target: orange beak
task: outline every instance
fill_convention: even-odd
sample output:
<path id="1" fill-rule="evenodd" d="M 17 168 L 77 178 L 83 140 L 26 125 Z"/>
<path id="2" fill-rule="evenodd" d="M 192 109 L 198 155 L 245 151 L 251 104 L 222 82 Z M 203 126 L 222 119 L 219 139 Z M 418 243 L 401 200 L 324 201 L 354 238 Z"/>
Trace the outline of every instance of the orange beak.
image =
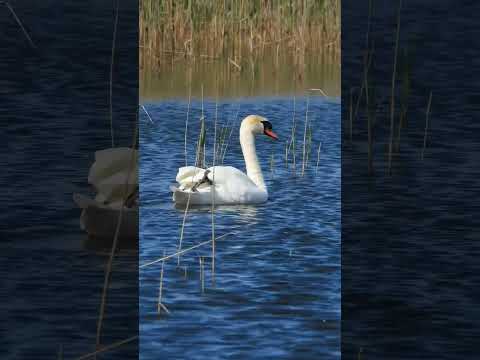
<path id="1" fill-rule="evenodd" d="M 265 131 L 264 129 L 264 134 L 274 139 L 274 140 L 278 140 L 278 136 L 272 131 L 267 129 Z"/>

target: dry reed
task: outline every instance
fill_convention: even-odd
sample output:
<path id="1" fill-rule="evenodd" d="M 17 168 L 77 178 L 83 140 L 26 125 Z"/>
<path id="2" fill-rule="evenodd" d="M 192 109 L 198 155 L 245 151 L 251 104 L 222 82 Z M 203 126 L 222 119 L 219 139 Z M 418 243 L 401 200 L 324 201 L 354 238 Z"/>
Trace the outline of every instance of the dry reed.
<path id="1" fill-rule="evenodd" d="M 114 24 L 112 42 L 111 54 L 109 86 L 109 112 L 110 124 L 111 146 L 113 149 L 114 145 L 114 140 L 113 117 L 113 76 L 114 62 L 116 43 L 117 31 L 119 12 L 119 0 L 115 1 L 115 11 Z"/>
<path id="2" fill-rule="evenodd" d="M 23 25 L 21 21 L 17 15 L 13 8 L 8 1 L 0 1 L 0 4 L 3 4 L 2 3 L 7 7 L 17 23 L 21 29 L 27 40 L 32 48 L 36 49 L 37 48 L 30 36 Z"/>
<path id="3" fill-rule="evenodd" d="M 318 147 L 317 156 L 317 160 L 315 174 L 319 173 L 318 172 L 318 170 L 320 159 L 320 154 L 322 143 L 320 142 Z"/>
<path id="4" fill-rule="evenodd" d="M 395 86 L 397 67 L 398 47 L 400 30 L 401 14 L 402 0 L 399 0 L 398 8 L 396 38 L 395 45 L 394 60 L 394 64 L 392 74 L 391 97 L 390 120 L 390 138 L 389 142 L 388 163 L 388 174 L 391 175 L 392 170 L 392 158 L 393 142 L 394 128 L 395 106 Z"/>
<path id="5" fill-rule="evenodd" d="M 212 176 L 212 181 L 211 192 L 212 196 L 211 217 L 211 222 L 212 244 L 212 260 L 211 264 L 212 282 L 213 286 L 215 282 L 215 184 L 215 175 L 216 153 L 217 126 L 218 118 L 218 96 L 217 96 L 215 108 L 214 129 L 214 135 L 213 154 L 212 169 L 213 167 Z"/>
<path id="6" fill-rule="evenodd" d="M 191 85 L 189 88 L 189 94 L 188 101 L 186 118 L 185 127 L 184 146 L 185 166 L 188 166 L 188 158 L 187 147 L 188 129 L 189 117 L 191 102 Z"/>
<path id="7" fill-rule="evenodd" d="M 353 140 L 353 86 L 350 90 L 350 101 L 349 120 L 349 137 L 351 143 Z"/>
<path id="8" fill-rule="evenodd" d="M 112 350 L 126 344 L 136 340 L 140 337 L 136 335 L 131 337 L 114 343 L 100 348 L 96 350 L 93 352 L 85 354 L 79 357 L 75 358 L 75 360 L 83 360 L 92 358 L 96 357 L 96 355 Z"/>
<path id="9" fill-rule="evenodd" d="M 204 259 L 201 255 L 199 258 L 199 265 L 200 275 L 201 291 L 203 295 L 205 289 L 204 276 Z"/>
<path id="10" fill-rule="evenodd" d="M 132 152 L 129 163 L 128 172 L 124 185 L 124 191 L 122 203 L 119 213 L 110 253 L 105 272 L 103 289 L 102 292 L 101 303 L 99 313 L 99 317 L 97 325 L 96 340 L 96 345 L 95 349 L 97 350 L 100 343 L 101 335 L 106 303 L 114 257 L 117 251 L 119 234 L 121 225 L 123 219 L 124 205 L 128 197 L 129 181 L 136 159 L 134 155 L 136 153 Z M 136 148 L 138 133 L 138 111 L 137 114 L 136 124 L 132 143 L 132 149 Z"/>
<path id="11" fill-rule="evenodd" d="M 424 133 L 423 148 L 422 146 L 421 158 L 422 162 L 424 160 L 424 156 L 426 148 L 427 141 L 427 137 L 429 122 L 429 117 L 431 105 L 432 97 L 432 92 L 430 92 L 429 97 L 426 114 L 425 128 Z"/>
<path id="12" fill-rule="evenodd" d="M 154 122 L 147 110 L 144 105 L 140 105 L 140 106 L 147 116 L 147 117 L 152 124 L 154 124 Z"/>
<path id="13" fill-rule="evenodd" d="M 183 254 L 200 247 L 211 243 L 212 239 L 208 240 L 198 244 L 197 244 L 185 249 L 180 250 L 174 253 L 152 261 L 146 263 L 139 266 L 139 269 L 145 268 L 163 261 L 169 260 L 170 258 L 177 257 Z M 229 235 L 234 234 L 234 232 L 230 232 L 215 238 L 216 242 L 217 241 Z"/>
<path id="14" fill-rule="evenodd" d="M 304 174 L 306 165 L 307 155 L 306 153 L 307 149 L 307 139 L 308 119 L 308 115 L 310 98 L 310 94 L 308 94 L 307 98 L 307 102 L 305 116 L 305 124 L 303 142 L 303 149 L 302 166 L 301 175 L 303 178 Z"/>
<path id="15" fill-rule="evenodd" d="M 159 314 L 161 313 L 161 309 L 163 309 L 168 313 L 169 313 L 168 309 L 166 307 L 163 303 L 162 301 L 163 291 L 164 268 L 164 261 L 162 261 L 161 265 L 160 282 L 159 289 L 159 293 L 157 307 L 157 313 Z M 164 249 L 163 255 L 165 258 L 165 251 Z"/>
<path id="16" fill-rule="evenodd" d="M 244 69 L 241 63 L 245 59 L 247 65 L 267 50 L 272 50 L 278 54 L 280 50 L 294 53 L 300 63 L 306 52 L 333 52 L 338 55 L 340 51 L 340 0 L 313 1 L 297 0 L 279 0 L 275 2 L 264 2 L 237 0 L 219 2 L 211 1 L 202 1 L 142 0 L 139 5 L 139 20 L 141 52 L 143 57 L 155 57 L 155 62 L 167 64 L 178 58 L 190 59 L 201 58 L 211 59 L 226 58 L 236 71 Z"/>

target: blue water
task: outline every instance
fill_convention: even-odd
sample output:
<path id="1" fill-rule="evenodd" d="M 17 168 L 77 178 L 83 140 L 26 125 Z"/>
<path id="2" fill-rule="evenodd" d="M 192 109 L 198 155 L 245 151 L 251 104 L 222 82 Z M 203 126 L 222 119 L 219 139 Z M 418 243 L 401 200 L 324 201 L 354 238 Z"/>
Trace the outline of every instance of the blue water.
<path id="1" fill-rule="evenodd" d="M 1 289 L 0 359 L 4 360 L 17 359 L 55 359 L 62 347 L 64 359 L 75 359 L 94 350 L 107 256 L 98 251 L 96 246 L 86 247 L 86 233 L 79 226 L 80 210 L 73 200 L 73 193 L 92 194 L 92 189 L 87 180 L 95 152 L 110 147 L 109 91 L 112 33 L 114 18 L 112 1 L 80 2 L 72 0 L 33 2 L 19 0 L 9 2 L 37 47 L 32 49 L 15 19 L 2 1 L 0 9 L 0 118 L 6 120 L 0 131 L 3 142 L 3 155 L 0 160 L 0 186 L 5 190 L 0 195 L 4 210 L 0 214 L 0 265 Z M 116 146 L 130 146 L 136 124 L 135 117 L 138 107 L 138 2 L 121 2 L 113 77 L 113 126 Z M 119 250 L 114 260 L 101 335 L 101 345 L 107 345 L 136 335 L 138 320 L 138 263 L 136 254 L 131 255 Z M 102 359 L 134 359 L 139 346 L 133 341 L 98 357 Z"/>
<path id="2" fill-rule="evenodd" d="M 267 117 L 281 140 L 276 142 L 266 137 L 257 140 L 257 149 L 270 196 L 269 202 L 260 206 L 218 207 L 215 212 L 215 229 L 217 237 L 230 232 L 235 233 L 217 241 L 214 284 L 210 268 L 211 245 L 184 254 L 178 267 L 176 258 L 166 262 L 164 267 L 163 302 L 171 313 L 157 315 L 157 304 L 161 263 L 140 269 L 140 359 L 176 358 L 189 359 L 331 359 L 340 358 L 340 143 L 340 100 L 311 97 L 309 108 L 309 120 L 313 128 L 313 150 L 305 175 L 300 177 L 306 98 L 297 99 L 297 176 L 291 168 L 286 169 L 284 158 L 285 146 L 291 131 L 293 98 L 256 98 L 220 102 L 218 110 L 218 124 L 235 123 L 237 127 L 229 144 L 224 163 L 245 170 L 238 139 L 238 124 L 247 114 L 258 114 Z M 184 211 L 174 208 L 169 190 L 179 167 L 184 165 L 184 126 L 188 104 L 183 99 L 145 104 L 153 123 L 142 114 L 140 143 L 141 155 L 140 164 L 141 204 L 140 227 L 140 265 L 177 250 Z M 183 248 L 211 239 L 211 209 L 192 209 L 187 216 Z M 201 103 L 194 100 L 190 114 L 188 162 L 193 164 L 195 140 L 198 133 Z M 207 164 L 211 160 L 215 112 L 215 103 L 207 100 L 204 105 L 207 125 Z M 199 266 L 199 256 L 205 256 L 205 288 L 202 294 Z M 317 147 L 322 142 L 319 165 L 316 173 Z M 272 153 L 274 160 L 273 172 L 271 168 Z"/>

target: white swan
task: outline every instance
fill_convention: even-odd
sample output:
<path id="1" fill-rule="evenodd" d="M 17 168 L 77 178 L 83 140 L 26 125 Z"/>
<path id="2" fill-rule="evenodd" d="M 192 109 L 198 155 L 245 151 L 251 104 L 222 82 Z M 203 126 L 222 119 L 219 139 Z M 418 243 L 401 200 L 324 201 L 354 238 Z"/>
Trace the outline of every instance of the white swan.
<path id="1" fill-rule="evenodd" d="M 246 174 L 232 166 L 216 166 L 205 169 L 189 166 L 179 168 L 176 180 L 180 186 L 170 188 L 173 192 L 173 201 L 177 204 L 185 204 L 189 201 L 190 205 L 205 205 L 214 203 L 218 205 L 235 204 L 258 204 L 268 201 L 268 194 L 255 149 L 255 135 L 264 134 L 274 139 L 278 139 L 277 135 L 273 133 L 271 123 L 263 117 L 256 115 L 249 115 L 242 121 L 240 129 L 240 142 L 246 166 Z"/>

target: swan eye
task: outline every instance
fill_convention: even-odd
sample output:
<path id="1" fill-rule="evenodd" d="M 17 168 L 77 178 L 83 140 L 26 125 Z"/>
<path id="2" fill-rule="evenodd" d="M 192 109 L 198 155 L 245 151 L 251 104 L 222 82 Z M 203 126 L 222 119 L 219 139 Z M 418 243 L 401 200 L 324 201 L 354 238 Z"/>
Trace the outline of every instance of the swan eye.
<path id="1" fill-rule="evenodd" d="M 272 124 L 268 121 L 264 120 L 266 121 L 261 121 L 262 125 L 263 123 L 264 131 L 267 130 L 272 130 L 273 128 L 272 129 Z"/>
<path id="2" fill-rule="evenodd" d="M 278 136 L 272 131 L 272 124 L 268 121 L 262 121 L 262 122 L 264 129 L 264 134 L 276 140 L 278 140 Z"/>

